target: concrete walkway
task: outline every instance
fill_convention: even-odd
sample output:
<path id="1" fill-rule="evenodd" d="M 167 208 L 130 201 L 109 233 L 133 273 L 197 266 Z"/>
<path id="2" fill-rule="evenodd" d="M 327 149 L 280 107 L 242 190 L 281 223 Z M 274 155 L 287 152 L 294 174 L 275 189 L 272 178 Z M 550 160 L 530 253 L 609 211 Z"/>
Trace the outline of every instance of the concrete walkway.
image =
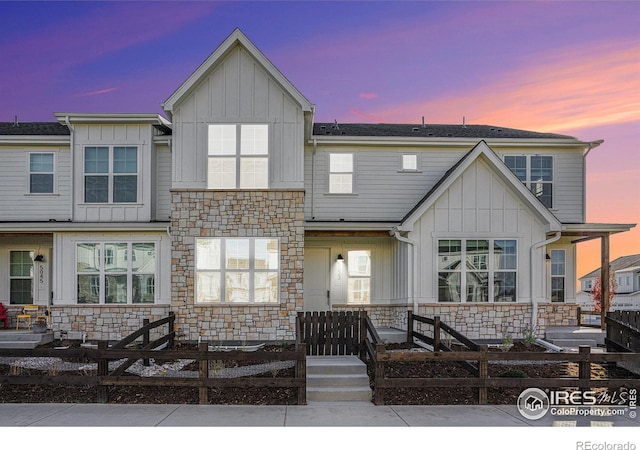
<path id="1" fill-rule="evenodd" d="M 375 406 L 369 403 L 320 403 L 303 406 L 228 406 L 206 405 L 158 405 L 134 404 L 128 405 L 106 404 L 0 404 L 0 426 L 20 427 L 24 426 L 47 427 L 203 427 L 319 427 L 323 426 L 340 427 L 450 427 L 456 426 L 473 427 L 631 427 L 640 426 L 640 418 L 630 419 L 628 415 L 609 418 L 581 417 L 555 417 L 548 414 L 540 420 L 533 421 L 523 418 L 514 406 Z"/>

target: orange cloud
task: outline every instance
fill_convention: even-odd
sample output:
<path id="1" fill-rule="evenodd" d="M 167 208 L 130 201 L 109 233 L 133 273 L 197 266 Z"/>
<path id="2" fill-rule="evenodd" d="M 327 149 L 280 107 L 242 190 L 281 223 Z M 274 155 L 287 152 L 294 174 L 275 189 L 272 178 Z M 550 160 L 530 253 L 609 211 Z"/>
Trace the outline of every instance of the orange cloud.
<path id="1" fill-rule="evenodd" d="M 392 105 L 382 110 L 368 112 L 389 122 L 409 122 L 427 113 L 441 121 L 457 122 L 464 115 L 471 123 L 493 124 L 546 131 L 556 131 L 640 120 L 640 43 L 617 41 L 596 46 L 572 47 L 557 51 L 551 56 L 530 56 L 531 64 L 510 72 L 503 72 L 490 84 L 460 91 L 458 95 L 400 105 Z"/>
<path id="2" fill-rule="evenodd" d="M 365 99 L 373 99 L 378 98 L 378 95 L 374 93 L 360 93 L 359 96 L 360 98 Z"/>

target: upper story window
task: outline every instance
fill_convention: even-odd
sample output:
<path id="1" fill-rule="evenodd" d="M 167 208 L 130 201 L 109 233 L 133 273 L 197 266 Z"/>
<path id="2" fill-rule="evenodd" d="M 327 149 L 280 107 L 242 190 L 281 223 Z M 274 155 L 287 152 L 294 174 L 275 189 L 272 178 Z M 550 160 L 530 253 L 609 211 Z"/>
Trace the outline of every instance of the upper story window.
<path id="1" fill-rule="evenodd" d="M 329 193 L 345 194 L 349 194 L 353 193 L 353 176 L 354 168 L 353 159 L 354 155 L 351 153 L 329 153 Z"/>
<path id="2" fill-rule="evenodd" d="M 409 171 L 409 172 L 418 170 L 418 166 L 417 155 L 415 154 L 403 154 L 402 157 L 402 171 Z"/>
<path id="3" fill-rule="evenodd" d="M 54 153 L 29 153 L 29 193 L 45 193 L 49 194 L 54 192 Z"/>
<path id="4" fill-rule="evenodd" d="M 136 203 L 138 196 L 138 150 L 136 146 L 97 146 L 95 147 L 85 147 L 84 153 L 85 203 Z"/>
<path id="5" fill-rule="evenodd" d="M 269 187 L 269 137 L 268 124 L 209 124 L 208 129 L 208 166 L 207 189 L 265 189 Z"/>
<path id="6" fill-rule="evenodd" d="M 507 166 L 531 191 L 543 204 L 546 207 L 550 209 L 553 207 L 553 156 L 531 155 L 532 156 L 521 155 L 510 155 L 505 157 L 504 161 Z"/>

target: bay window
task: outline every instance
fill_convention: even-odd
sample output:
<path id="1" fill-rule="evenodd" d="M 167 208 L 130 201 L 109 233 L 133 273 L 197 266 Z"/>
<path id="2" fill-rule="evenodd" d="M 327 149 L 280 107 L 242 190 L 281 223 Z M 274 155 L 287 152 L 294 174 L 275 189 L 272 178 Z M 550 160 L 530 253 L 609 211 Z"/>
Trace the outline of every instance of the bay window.
<path id="1" fill-rule="evenodd" d="M 155 303 L 155 283 L 156 261 L 155 243 L 117 242 L 103 242 L 99 243 L 78 243 L 76 249 L 77 301 L 81 304 L 122 304 Z"/>
<path id="2" fill-rule="evenodd" d="M 279 239 L 270 238 L 201 238 L 196 240 L 196 303 L 241 304 L 274 303 L 279 302 L 279 271 L 280 249 Z"/>
<path id="3" fill-rule="evenodd" d="M 516 294 L 517 245 L 515 240 L 503 239 L 451 239 L 438 241 L 438 302 L 516 302 Z"/>
<path id="4" fill-rule="evenodd" d="M 269 187 L 269 139 L 268 124 L 209 124 L 208 129 L 208 164 L 207 189 L 265 189 Z"/>

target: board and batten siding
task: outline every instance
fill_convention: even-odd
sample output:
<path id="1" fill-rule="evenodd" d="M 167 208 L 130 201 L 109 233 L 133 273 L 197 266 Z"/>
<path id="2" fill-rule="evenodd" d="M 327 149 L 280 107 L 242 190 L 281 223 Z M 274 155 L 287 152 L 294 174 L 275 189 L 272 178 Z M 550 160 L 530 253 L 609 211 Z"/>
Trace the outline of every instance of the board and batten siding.
<path id="1" fill-rule="evenodd" d="M 75 124 L 74 129 L 74 155 L 76 172 L 75 177 L 74 194 L 75 202 L 74 221 L 83 222 L 148 222 L 151 218 L 152 153 L 153 126 L 149 124 Z M 125 146 L 138 146 L 138 201 L 134 203 L 84 203 L 84 147 L 89 146 Z"/>
<path id="2" fill-rule="evenodd" d="M 415 222 L 413 231 L 407 236 L 418 244 L 418 269 L 417 298 L 420 303 L 437 303 L 438 278 L 437 257 L 439 239 L 516 239 L 518 252 L 517 283 L 518 301 L 530 302 L 530 250 L 533 244 L 545 239 L 545 226 L 530 209 L 529 205 L 518 197 L 513 190 L 493 171 L 480 158 L 466 169 L 420 218 Z M 544 249 L 538 249 L 535 255 L 534 286 L 534 296 L 542 301 L 545 297 L 545 258 Z"/>
<path id="3" fill-rule="evenodd" d="M 173 189 L 207 189 L 207 141 L 209 124 L 264 123 L 269 125 L 269 184 L 272 189 L 303 188 L 304 144 L 304 114 L 300 106 L 263 68 L 246 50 L 238 45 L 224 58 L 194 87 L 193 91 L 178 103 L 173 109 Z"/>
<path id="4" fill-rule="evenodd" d="M 2 180 L 2 195 L 0 195 L 0 221 L 46 221 L 50 220 L 63 221 L 69 220 L 71 216 L 70 184 L 71 176 L 69 147 L 51 146 L 20 146 L 1 148 L 2 162 L 0 166 L 0 180 Z M 54 153 L 54 194 L 29 194 L 29 155 L 31 153 Z"/>
<path id="5" fill-rule="evenodd" d="M 53 233 L 53 245 L 56 250 L 53 255 L 53 266 L 65 270 L 54 270 L 53 295 L 53 305 L 77 305 L 76 243 L 123 242 L 148 243 L 155 243 L 156 259 L 155 288 L 156 304 L 169 304 L 171 296 L 171 245 L 170 238 L 164 230 L 156 232 L 109 233 L 105 232 L 85 233 Z M 111 306 L 118 306 L 116 303 Z"/>
<path id="6" fill-rule="evenodd" d="M 155 157 L 155 188 L 152 193 L 154 197 L 152 204 L 154 208 L 153 215 L 157 221 L 169 221 L 171 216 L 171 152 L 168 146 L 156 146 Z"/>

